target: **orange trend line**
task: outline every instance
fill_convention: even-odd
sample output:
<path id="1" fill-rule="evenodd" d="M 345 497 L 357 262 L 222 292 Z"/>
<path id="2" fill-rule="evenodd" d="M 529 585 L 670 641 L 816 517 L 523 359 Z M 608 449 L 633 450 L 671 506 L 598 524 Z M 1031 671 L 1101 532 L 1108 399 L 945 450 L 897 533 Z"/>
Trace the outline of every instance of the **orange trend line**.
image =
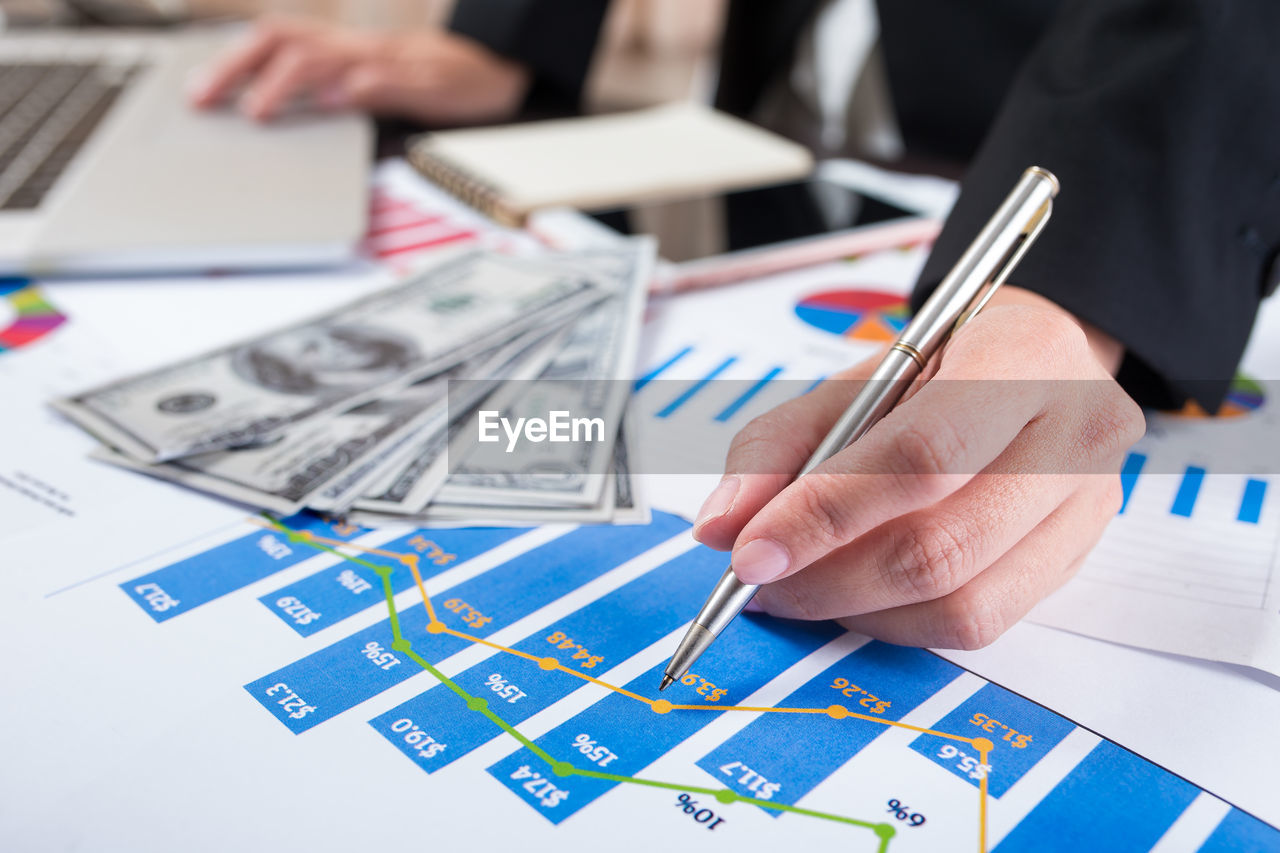
<path id="1" fill-rule="evenodd" d="M 971 738 L 855 712 L 837 704 L 824 708 L 787 708 L 750 706 L 678 705 L 648 698 L 566 666 L 552 656 L 541 657 L 452 629 L 438 619 L 418 568 L 418 555 L 401 553 L 318 536 L 306 531 L 298 531 L 294 534 L 310 541 L 337 547 L 347 548 L 396 560 L 410 569 L 429 618 L 428 629 L 431 633 L 442 633 L 536 662 L 543 670 L 560 671 L 645 704 L 658 711 L 658 702 L 663 706 L 660 714 L 672 710 L 809 714 L 824 714 L 836 719 L 853 718 L 971 744 L 979 749 L 980 761 L 985 766 L 993 744 L 986 737 Z M 988 781 L 985 772 L 979 783 L 979 852 L 986 853 Z M 255 523 L 274 529 L 273 525 L 254 519 Z"/>
<path id="2" fill-rule="evenodd" d="M 979 806 L 979 853 L 985 853 L 987 846 L 987 810 L 988 788 L 987 774 L 985 769 L 979 782 L 980 801 Z M 982 766 L 987 765 L 990 752 L 994 745 L 988 738 L 974 738 L 975 744 L 979 751 L 979 761 Z M 983 744 L 978 744 L 977 741 L 983 741 Z"/>
<path id="3" fill-rule="evenodd" d="M 560 671 L 649 705 L 651 708 L 657 701 L 593 677 L 575 669 L 570 668 L 551 656 L 542 657 L 506 646 L 447 627 L 437 617 L 418 570 L 416 555 L 396 555 L 397 559 L 408 564 L 430 618 L 428 628 L 429 632 L 446 634 L 535 662 L 544 670 Z M 975 739 L 900 722 L 852 712 L 840 705 L 834 705 L 827 708 L 788 708 L 738 705 L 728 706 L 681 704 L 668 704 L 667 710 L 715 711 L 724 712 L 731 711 L 769 713 L 820 714 L 831 716 L 836 719 L 851 717 L 967 743 L 974 744 Z"/>
<path id="4" fill-rule="evenodd" d="M 416 555 L 403 555 L 402 561 L 406 563 L 411 571 L 416 585 L 423 600 L 428 617 L 428 624 L 439 623 L 430 598 L 426 593 L 424 584 L 418 568 L 418 560 Z"/>

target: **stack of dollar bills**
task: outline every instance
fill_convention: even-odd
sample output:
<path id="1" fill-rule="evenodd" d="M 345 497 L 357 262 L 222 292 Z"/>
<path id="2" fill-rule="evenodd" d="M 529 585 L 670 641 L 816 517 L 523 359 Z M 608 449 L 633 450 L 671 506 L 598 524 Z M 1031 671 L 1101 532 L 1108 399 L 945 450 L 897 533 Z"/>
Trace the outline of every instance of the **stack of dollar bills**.
<path id="1" fill-rule="evenodd" d="M 303 322 L 53 401 L 55 407 L 102 442 L 95 458 L 276 513 L 289 514 L 307 508 L 364 523 L 522 524 L 596 521 L 643 522 L 647 514 L 633 493 L 623 424 L 654 253 L 651 241 L 636 239 L 603 249 L 529 257 L 474 251 L 450 255 L 399 283 Z"/>

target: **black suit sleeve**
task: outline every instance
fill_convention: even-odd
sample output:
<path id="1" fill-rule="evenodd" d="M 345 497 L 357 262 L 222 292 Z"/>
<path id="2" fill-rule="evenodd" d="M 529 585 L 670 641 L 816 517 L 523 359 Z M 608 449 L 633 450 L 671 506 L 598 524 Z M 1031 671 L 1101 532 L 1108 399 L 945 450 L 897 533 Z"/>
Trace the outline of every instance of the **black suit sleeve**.
<path id="1" fill-rule="evenodd" d="M 1280 77 L 1273 50 L 1280 23 L 1280 3 L 1273 0 L 1068 0 L 1026 63 L 963 182 L 961 194 L 916 289 L 917 306 L 957 258 L 1027 165 L 1041 165 L 1056 173 L 1063 184 L 1051 220 L 1012 277 L 1018 285 L 1040 293 L 1124 342 L 1127 354 L 1118 379 L 1140 403 L 1167 407 L 1192 397 L 1213 411 L 1220 403 L 1237 366 L 1261 299 L 1274 284 L 1276 250 L 1280 243 Z"/>
<path id="2" fill-rule="evenodd" d="M 598 39 L 608 0 L 457 0 L 449 25 L 452 31 L 470 37 L 497 53 L 527 66 L 533 77 L 525 103 L 525 113 L 539 116 L 572 114 L 580 111 L 583 85 Z"/>

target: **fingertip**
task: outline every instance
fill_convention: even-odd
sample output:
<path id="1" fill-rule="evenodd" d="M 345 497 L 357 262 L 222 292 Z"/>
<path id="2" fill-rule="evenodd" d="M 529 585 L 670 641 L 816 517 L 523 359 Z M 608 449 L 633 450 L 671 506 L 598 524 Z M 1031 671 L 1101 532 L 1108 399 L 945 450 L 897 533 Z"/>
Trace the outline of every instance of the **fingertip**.
<path id="1" fill-rule="evenodd" d="M 704 501 L 695 518 L 693 532 L 694 538 L 699 541 L 705 541 L 702 537 L 702 532 L 710 523 L 723 517 L 729 513 L 740 490 L 741 480 L 737 475 L 726 475 Z"/>
<path id="2" fill-rule="evenodd" d="M 735 550 L 731 562 L 733 570 L 740 581 L 746 584 L 759 585 L 771 582 L 779 578 L 787 572 L 791 565 L 791 557 L 784 546 L 772 540 L 762 538 L 749 541 Z"/>
<path id="3" fill-rule="evenodd" d="M 721 518 L 711 520 L 693 529 L 693 536 L 696 541 L 715 550 L 727 552 L 731 549 L 736 538 L 737 528 L 731 526 L 727 520 Z"/>

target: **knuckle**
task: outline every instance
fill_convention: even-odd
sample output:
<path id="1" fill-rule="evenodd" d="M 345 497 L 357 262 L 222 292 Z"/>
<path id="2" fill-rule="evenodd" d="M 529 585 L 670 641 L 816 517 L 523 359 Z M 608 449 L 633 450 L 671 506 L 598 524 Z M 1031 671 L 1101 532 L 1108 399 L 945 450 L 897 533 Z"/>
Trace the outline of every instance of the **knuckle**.
<path id="1" fill-rule="evenodd" d="M 968 573 L 971 549 L 965 547 L 963 535 L 958 535 L 951 526 L 941 522 L 909 527 L 895 544 L 891 563 L 883 568 L 888 586 L 907 601 L 926 601 L 940 598 L 957 589 Z"/>
<path id="2" fill-rule="evenodd" d="M 938 619 L 936 630 L 939 647 L 964 650 L 976 650 L 988 646 L 1001 636 L 1008 627 L 998 608 L 990 606 L 972 596 L 956 593 L 944 600 Z"/>
<path id="3" fill-rule="evenodd" d="M 730 444 L 727 457 L 730 469 L 762 473 L 795 473 L 791 469 L 785 472 L 756 470 L 762 466 L 769 466 L 769 461 L 783 457 L 803 457 L 806 451 L 801 433 L 790 425 L 789 413 L 782 409 L 776 409 L 754 418 L 735 435 Z"/>
<path id="4" fill-rule="evenodd" d="M 1088 350 L 1088 342 L 1084 330 L 1073 318 L 1059 311 L 1042 311 L 1039 320 L 1039 339 L 1043 340 L 1052 351 L 1065 355 L 1074 355 Z"/>
<path id="5" fill-rule="evenodd" d="M 930 503 L 943 498 L 949 491 L 946 475 L 961 473 L 958 469 L 964 453 L 964 441 L 953 425 L 945 420 L 934 418 L 919 424 L 903 424 L 897 429 L 892 442 L 892 457 L 900 467 L 895 472 L 901 489 Z"/>
<path id="6" fill-rule="evenodd" d="M 805 538 L 822 547 L 830 549 L 847 543 L 851 522 L 848 511 L 837 497 L 837 484 L 831 475 L 811 474 L 798 480 L 789 487 L 796 510 L 796 517 L 805 519 Z"/>
<path id="7" fill-rule="evenodd" d="M 1117 457 L 1138 441 L 1145 432 L 1145 419 L 1139 406 L 1120 388 L 1109 382 L 1110 387 L 1103 391 L 1085 418 L 1081 428 L 1080 444 L 1090 458 L 1108 461 Z"/>

